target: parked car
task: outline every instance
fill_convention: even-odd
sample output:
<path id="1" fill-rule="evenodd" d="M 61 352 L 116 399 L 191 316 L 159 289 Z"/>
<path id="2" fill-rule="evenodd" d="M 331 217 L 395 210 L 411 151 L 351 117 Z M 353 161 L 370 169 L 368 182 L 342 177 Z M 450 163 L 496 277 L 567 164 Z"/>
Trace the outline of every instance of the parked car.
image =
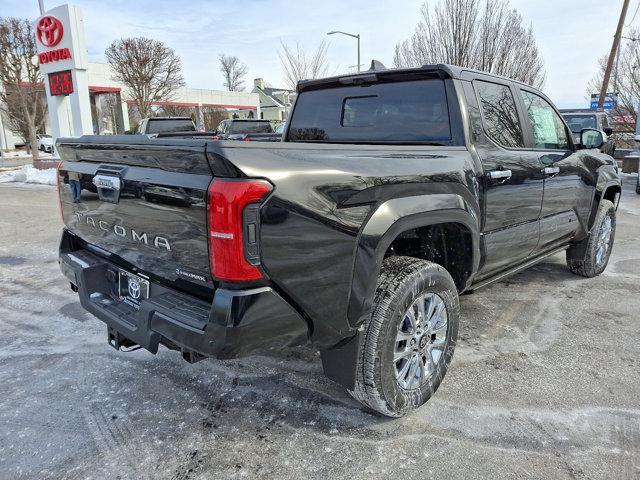
<path id="1" fill-rule="evenodd" d="M 275 134 L 270 121 L 266 120 L 244 119 L 225 119 L 217 127 L 214 139 L 219 140 L 251 140 L 266 139 L 264 140 L 280 139 L 281 135 Z"/>
<path id="2" fill-rule="evenodd" d="M 608 115 L 604 112 L 596 111 L 584 111 L 562 110 L 562 114 L 574 136 L 574 141 L 578 144 L 581 130 L 585 128 L 590 128 L 599 130 L 603 132 L 604 143 L 601 149 L 603 152 L 613 157 L 615 154 L 615 144 L 612 136 L 613 130 L 611 127 Z"/>
<path id="3" fill-rule="evenodd" d="M 58 176 L 74 170 L 94 176 L 99 195 L 75 205 L 67 189 L 59 190 L 64 227 L 60 247 L 59 266 L 85 309 L 106 323 L 108 343 L 116 349 L 144 348 L 155 354 L 161 345 L 180 352 L 186 361 L 247 355 L 310 342 L 320 351 L 324 372 L 366 406 L 382 414 L 397 417 L 425 403 L 438 389 L 454 353 L 460 319 L 459 296 L 503 279 L 563 251 L 570 271 L 584 277 L 595 277 L 606 269 L 614 239 L 621 182 L 613 158 L 599 151 L 604 139 L 600 129 L 582 128 L 578 144 L 554 104 L 536 88 L 508 79 L 455 66 L 435 65 L 409 69 L 384 70 L 299 82 L 297 99 L 282 143 L 213 141 L 202 138 L 149 138 L 145 136 L 84 137 L 58 140 L 62 163 Z M 188 194 L 192 204 L 167 208 L 118 194 L 126 186 L 161 185 L 165 196 Z"/>
<path id="4" fill-rule="evenodd" d="M 38 148 L 41 151 L 49 153 L 53 153 L 54 145 L 52 136 L 47 134 L 37 134 Z"/>
<path id="5" fill-rule="evenodd" d="M 151 135 L 163 133 L 180 132 L 196 132 L 196 127 L 193 121 L 190 117 L 149 117 L 141 120 L 136 129 L 135 134 Z"/>

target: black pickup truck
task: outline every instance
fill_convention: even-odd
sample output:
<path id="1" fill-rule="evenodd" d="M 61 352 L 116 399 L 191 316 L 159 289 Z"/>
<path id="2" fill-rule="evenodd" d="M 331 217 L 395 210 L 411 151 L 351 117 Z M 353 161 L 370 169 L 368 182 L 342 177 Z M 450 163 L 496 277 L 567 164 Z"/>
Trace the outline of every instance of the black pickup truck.
<path id="1" fill-rule="evenodd" d="M 281 141 L 282 133 L 275 133 L 270 121 L 266 120 L 244 119 L 226 119 L 219 123 L 213 139 L 218 140 L 264 141 Z"/>
<path id="2" fill-rule="evenodd" d="M 59 140 L 60 180 L 70 171 L 88 175 L 97 192 L 82 191 L 81 203 L 74 203 L 66 185 L 60 185 L 60 203 L 65 225 L 60 246 L 60 266 L 84 308 L 107 324 L 108 342 L 117 349 L 144 348 L 155 354 L 161 344 L 180 353 L 190 363 L 206 357 L 227 358 L 311 342 L 320 352 L 325 375 L 345 386 L 356 399 L 383 415 L 398 416 L 425 403 L 440 385 L 454 353 L 460 315 L 458 296 L 511 275 L 565 249 L 569 270 L 590 278 L 605 270 L 613 243 L 621 182 L 612 158 L 598 151 L 603 138 L 599 131 L 584 129 L 578 145 L 555 106 L 535 88 L 503 78 L 452 66 L 432 65 L 414 69 L 369 71 L 353 75 L 302 82 L 282 142 L 244 142 L 126 136 L 89 136 Z M 153 199 L 133 194 L 137 191 L 154 191 Z"/>

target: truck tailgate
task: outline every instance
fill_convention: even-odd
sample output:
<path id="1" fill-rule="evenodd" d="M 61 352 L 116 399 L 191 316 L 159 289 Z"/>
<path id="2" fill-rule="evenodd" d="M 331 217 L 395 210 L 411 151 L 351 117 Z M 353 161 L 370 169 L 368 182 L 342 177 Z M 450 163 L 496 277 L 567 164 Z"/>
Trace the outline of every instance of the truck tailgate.
<path id="1" fill-rule="evenodd" d="M 103 137 L 82 137 L 82 141 L 71 139 L 60 140 L 59 149 L 63 162 L 59 171 L 61 209 L 65 225 L 95 252 L 112 258 L 126 268 L 180 287 L 196 284 L 212 288 L 208 254 L 206 190 L 213 177 L 205 154 L 205 142 L 194 140 L 150 140 L 145 137 L 129 136 L 126 145 L 117 143 Z M 75 178 L 79 173 L 82 191 L 80 203 L 74 203 L 69 181 Z"/>

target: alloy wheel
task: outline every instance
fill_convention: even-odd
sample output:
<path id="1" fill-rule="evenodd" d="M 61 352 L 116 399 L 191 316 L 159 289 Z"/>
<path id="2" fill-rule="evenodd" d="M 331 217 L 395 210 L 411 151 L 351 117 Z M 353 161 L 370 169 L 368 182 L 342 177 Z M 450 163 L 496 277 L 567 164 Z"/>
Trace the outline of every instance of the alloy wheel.
<path id="1" fill-rule="evenodd" d="M 437 369 L 444 356 L 447 341 L 448 321 L 446 306 L 442 298 L 434 293 L 425 293 L 417 298 L 405 313 L 399 324 L 394 346 L 393 362 L 397 382 L 403 388 L 409 390 L 418 388 L 428 381 Z"/>

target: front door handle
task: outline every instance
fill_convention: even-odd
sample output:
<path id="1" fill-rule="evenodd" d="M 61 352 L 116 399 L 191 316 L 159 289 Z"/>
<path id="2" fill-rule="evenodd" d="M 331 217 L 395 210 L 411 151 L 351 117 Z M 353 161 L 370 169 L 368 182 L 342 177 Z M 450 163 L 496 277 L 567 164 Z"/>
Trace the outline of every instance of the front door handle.
<path id="1" fill-rule="evenodd" d="M 512 177 L 512 170 L 495 170 L 493 171 L 488 172 L 488 176 L 493 180 L 500 180 L 504 181 Z"/>
<path id="2" fill-rule="evenodd" d="M 544 174 L 548 176 L 552 176 L 556 175 L 560 173 L 560 168 L 558 167 L 545 167 L 544 170 Z"/>

